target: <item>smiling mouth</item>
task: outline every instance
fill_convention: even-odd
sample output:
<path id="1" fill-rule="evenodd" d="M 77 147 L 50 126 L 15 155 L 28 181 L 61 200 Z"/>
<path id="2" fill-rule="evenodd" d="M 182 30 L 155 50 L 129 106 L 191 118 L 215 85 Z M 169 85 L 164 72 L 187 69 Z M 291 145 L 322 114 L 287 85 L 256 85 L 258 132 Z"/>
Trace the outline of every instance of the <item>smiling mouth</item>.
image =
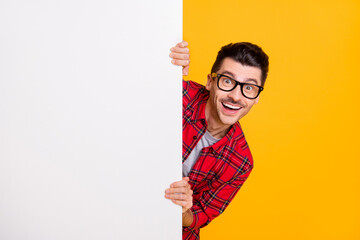
<path id="1" fill-rule="evenodd" d="M 232 104 L 222 102 L 223 107 L 226 109 L 233 110 L 231 111 L 236 111 L 241 109 L 241 106 L 230 105 Z"/>

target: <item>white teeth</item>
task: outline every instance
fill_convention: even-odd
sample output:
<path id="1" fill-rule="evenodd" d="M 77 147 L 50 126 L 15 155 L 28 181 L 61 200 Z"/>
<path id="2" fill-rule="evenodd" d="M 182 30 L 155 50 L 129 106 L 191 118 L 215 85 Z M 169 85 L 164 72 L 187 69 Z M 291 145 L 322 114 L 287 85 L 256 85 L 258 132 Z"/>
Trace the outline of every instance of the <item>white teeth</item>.
<path id="1" fill-rule="evenodd" d="M 223 105 L 231 109 L 235 110 L 239 110 L 241 107 L 234 106 L 226 103 L 223 103 Z"/>

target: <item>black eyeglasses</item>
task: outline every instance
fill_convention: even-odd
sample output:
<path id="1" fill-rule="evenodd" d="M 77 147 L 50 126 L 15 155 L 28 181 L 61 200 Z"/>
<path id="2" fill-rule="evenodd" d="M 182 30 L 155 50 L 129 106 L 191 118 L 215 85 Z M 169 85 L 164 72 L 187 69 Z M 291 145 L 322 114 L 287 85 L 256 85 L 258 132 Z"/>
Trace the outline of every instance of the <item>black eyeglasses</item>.
<path id="1" fill-rule="evenodd" d="M 260 93 L 264 88 L 260 86 L 254 84 L 244 83 L 239 82 L 236 80 L 228 76 L 221 74 L 213 73 L 210 75 L 214 78 L 216 77 L 218 78 L 217 85 L 220 90 L 224 91 L 229 92 L 233 90 L 239 85 L 240 85 L 241 91 L 243 96 L 249 99 L 253 99 L 257 98 Z"/>

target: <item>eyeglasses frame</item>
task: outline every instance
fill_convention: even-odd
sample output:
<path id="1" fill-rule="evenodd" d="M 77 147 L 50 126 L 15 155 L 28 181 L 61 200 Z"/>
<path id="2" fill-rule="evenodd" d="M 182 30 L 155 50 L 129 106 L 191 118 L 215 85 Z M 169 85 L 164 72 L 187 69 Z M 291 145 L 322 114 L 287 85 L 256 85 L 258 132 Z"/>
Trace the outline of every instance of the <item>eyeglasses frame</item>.
<path id="1" fill-rule="evenodd" d="M 226 92 L 230 92 L 234 90 L 239 84 L 240 86 L 241 92 L 244 97 L 250 99 L 256 99 L 259 95 L 264 89 L 264 88 L 255 84 L 246 83 L 242 83 L 226 75 L 222 74 L 215 73 L 211 73 L 211 75 L 213 78 L 217 77 L 217 87 L 221 90 Z M 228 90 L 223 90 L 219 85 L 219 79 L 223 76 L 235 81 L 236 83 L 234 87 L 232 89 Z M 246 96 L 245 95 L 243 91 L 243 86 L 245 85 L 250 85 L 255 86 L 259 88 L 259 92 L 258 93 L 255 97 L 251 98 Z"/>

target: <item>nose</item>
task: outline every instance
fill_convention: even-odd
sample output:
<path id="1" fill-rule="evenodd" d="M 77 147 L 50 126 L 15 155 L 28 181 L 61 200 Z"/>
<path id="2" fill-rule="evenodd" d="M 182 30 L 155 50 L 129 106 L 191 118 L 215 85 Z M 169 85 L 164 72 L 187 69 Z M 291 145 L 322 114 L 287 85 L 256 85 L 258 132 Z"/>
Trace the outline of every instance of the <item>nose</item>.
<path id="1" fill-rule="evenodd" d="M 230 92 L 229 91 L 228 97 L 229 97 L 235 102 L 243 102 L 245 97 L 242 94 L 240 86 L 237 86 L 237 87 Z"/>

